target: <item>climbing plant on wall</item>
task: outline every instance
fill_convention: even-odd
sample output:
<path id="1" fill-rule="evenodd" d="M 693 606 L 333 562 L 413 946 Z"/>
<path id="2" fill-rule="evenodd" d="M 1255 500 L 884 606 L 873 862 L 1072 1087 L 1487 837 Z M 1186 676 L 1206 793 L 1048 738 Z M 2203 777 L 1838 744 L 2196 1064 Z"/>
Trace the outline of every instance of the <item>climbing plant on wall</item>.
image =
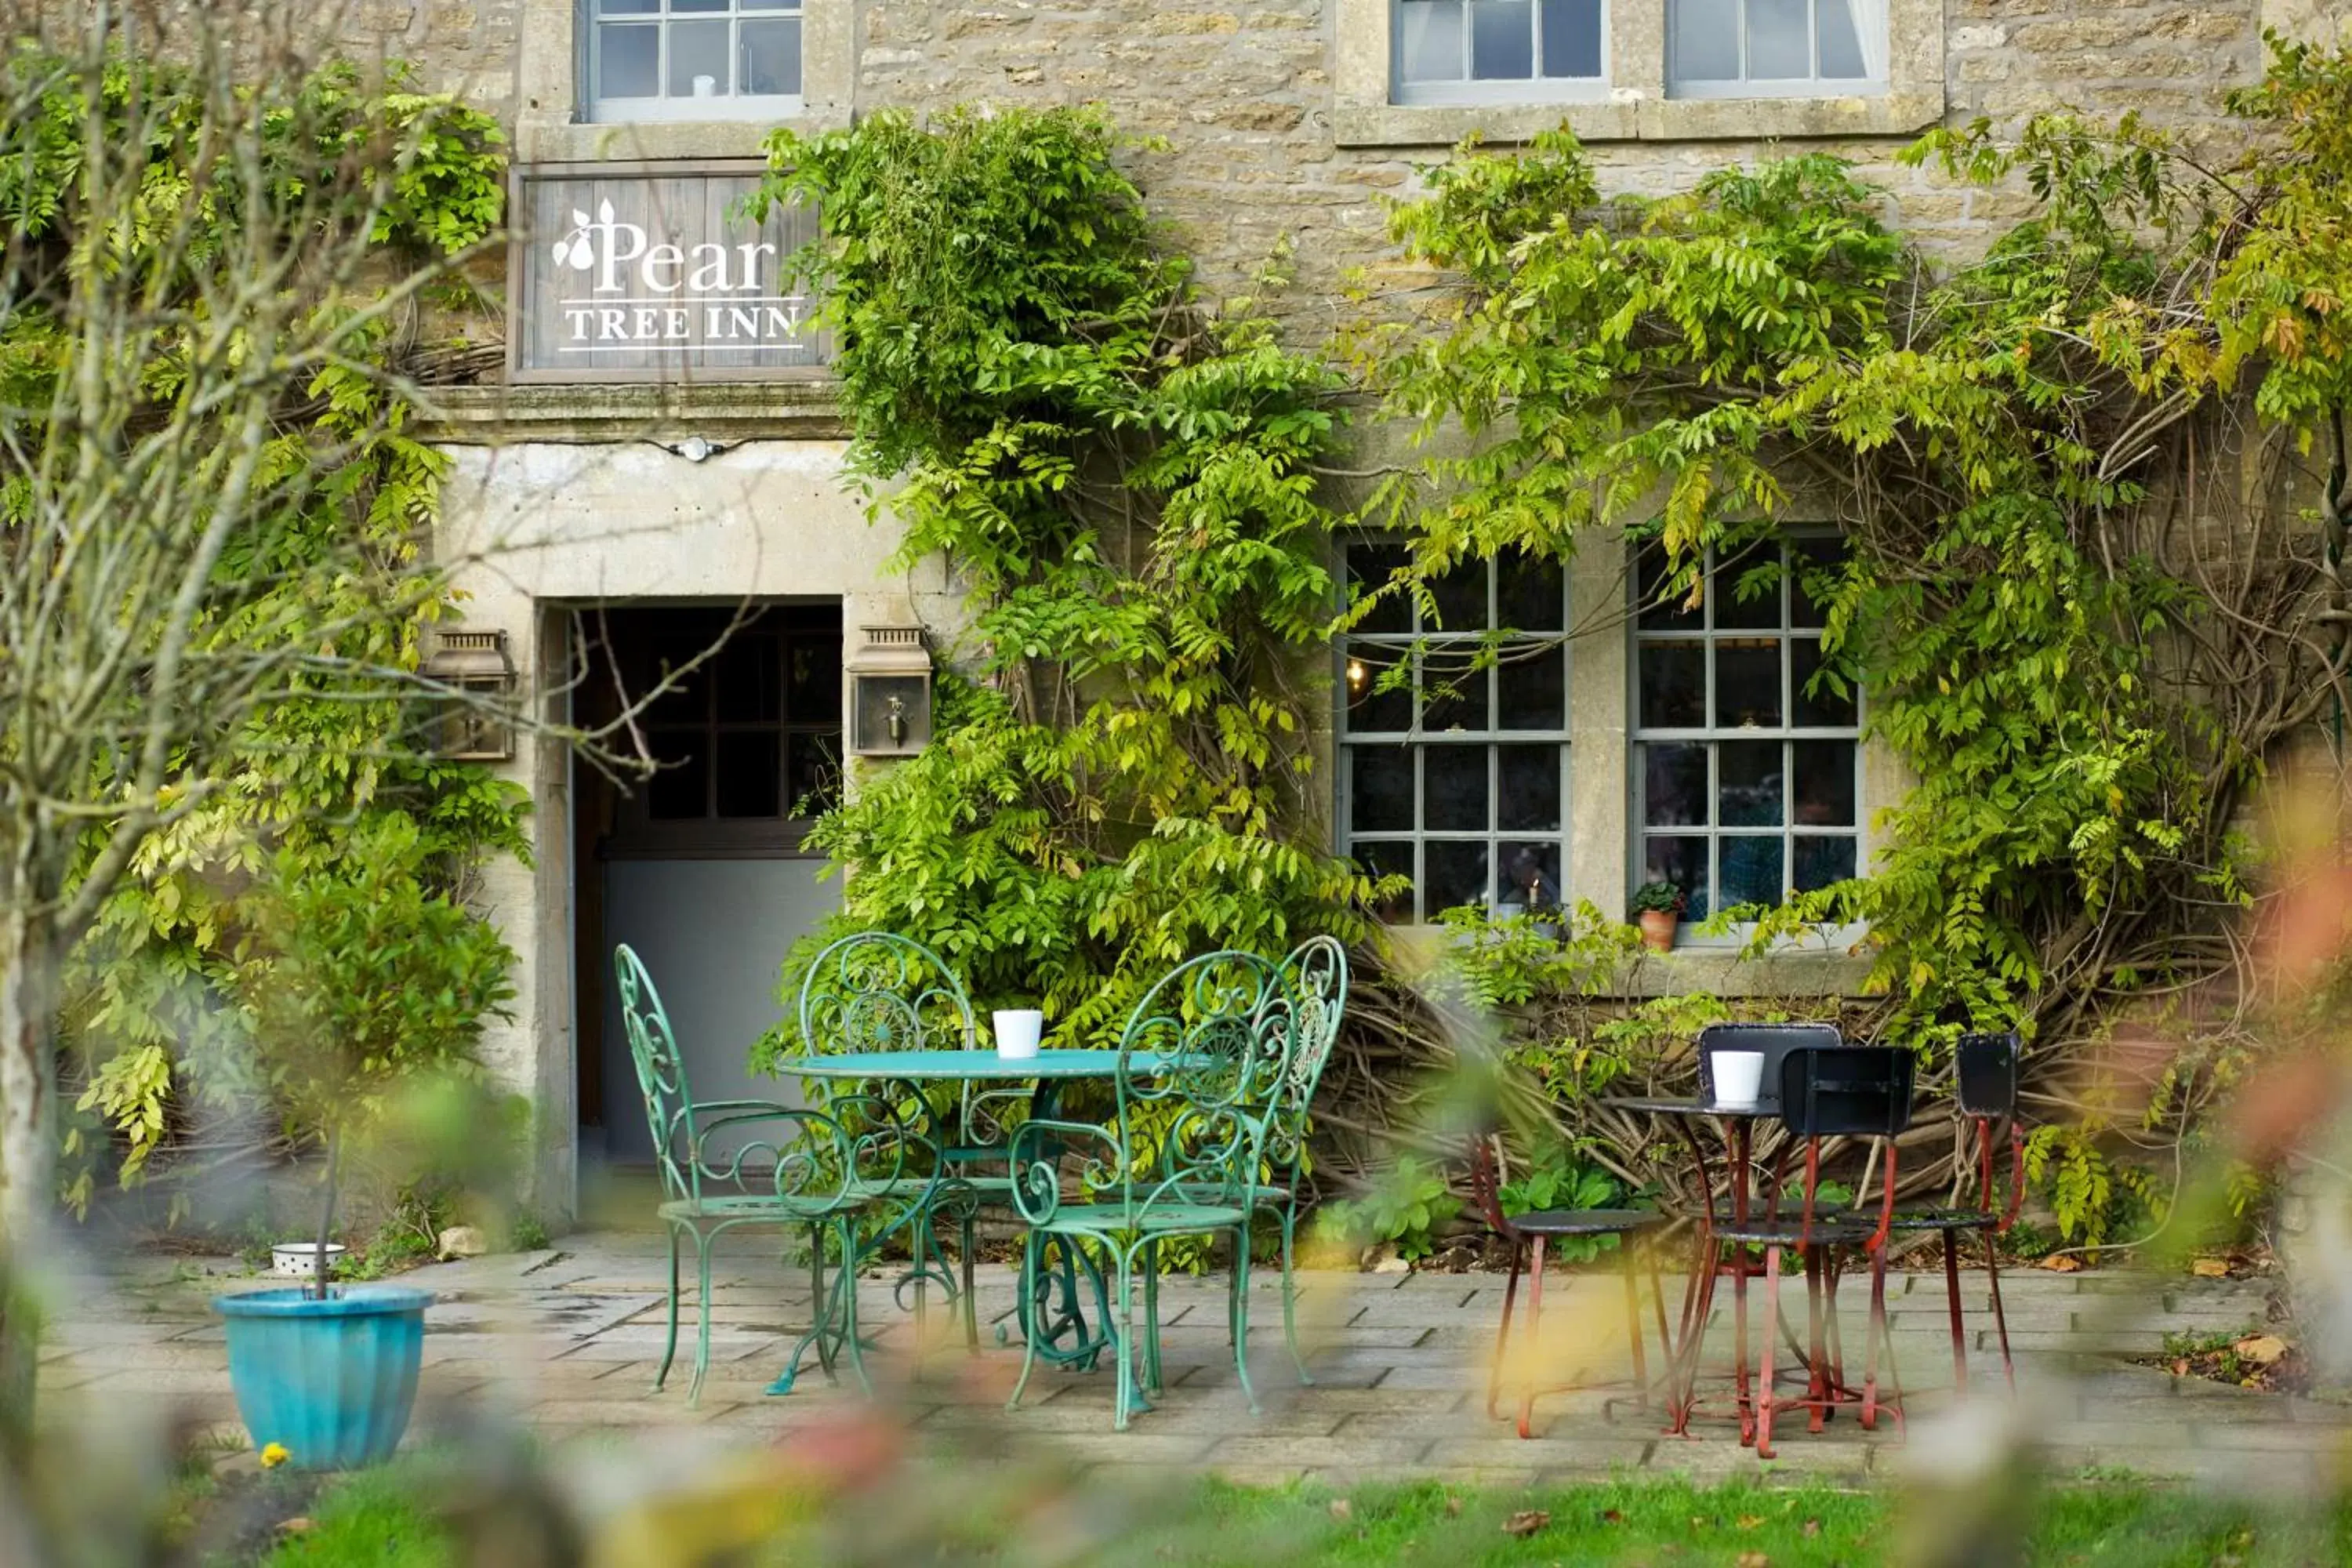
<path id="1" fill-rule="evenodd" d="M 843 913 L 785 963 L 788 994 L 817 943 L 853 928 L 888 927 L 933 944 L 986 1000 L 1041 997 L 1061 1038 L 1096 1036 L 1173 962 L 1221 945 L 1278 952 L 1316 931 L 1360 935 L 1362 878 L 1327 852 L 1325 784 L 1310 740 L 1326 710 L 1331 510 L 1317 476 L 1337 437 L 1334 371 L 1285 344 L 1243 301 L 1210 302 L 1154 237 L 1140 194 L 1115 161 L 1120 139 L 1095 110 L 958 110 L 929 122 L 885 111 L 844 132 L 772 137 L 763 200 L 821 203 L 826 239 L 803 259 L 835 337 L 854 469 L 905 531 L 898 567 L 939 555 L 970 589 L 968 626 L 935 626 L 948 651 L 936 739 L 922 755 L 868 774 L 813 837 L 848 878 Z"/>
<path id="2" fill-rule="evenodd" d="M 503 945 L 463 904 L 474 866 L 490 851 L 522 852 L 520 792 L 429 754 L 418 666 L 425 632 L 451 605 L 430 545 L 446 461 L 409 432 L 421 315 L 466 293 L 462 269 L 500 221 L 505 159 L 495 122 L 451 100 L 295 53 L 261 7 L 253 31 L 222 23 L 174 46 L 104 15 L 0 60 L 0 202 L 14 233 L 0 287 L 0 542 L 9 578 L 0 595 L 0 847 L 5 850 L 7 1038 L 9 1222 L 44 1205 L 45 1055 L 60 1049 L 76 1115 L 64 1131 L 69 1198 L 86 1204 L 101 1178 L 139 1179 L 158 1150 L 180 1142 L 191 1173 L 308 1137 L 247 1094 L 241 1053 L 275 984 L 274 917 L 289 899 L 364 873 L 416 890 L 437 912 L 417 931 L 413 976 L 444 975 L 443 1004 L 483 1017 L 502 994 Z M 207 1093 L 220 1117 L 190 1140 Z"/>
<path id="3" fill-rule="evenodd" d="M 2245 911 L 2261 879 L 2240 830 L 2267 761 L 2341 707 L 2347 664 L 2342 287 L 2352 59 L 2282 45 L 2265 84 L 2235 98 L 2247 153 L 2217 164 L 2131 118 L 2110 127 L 2045 116 L 2003 142 L 1983 125 L 1932 133 L 1904 156 L 1963 184 L 2025 192 L 2032 211 L 1970 257 L 1926 257 L 1888 226 L 1889 196 L 1842 159 L 1817 153 L 1719 170 L 1674 198 L 1601 200 L 1590 159 L 1564 130 L 1510 154 L 1465 147 L 1394 219 L 1405 248 L 1459 284 L 1432 318 L 1389 322 L 1356 345 L 1396 413 L 1433 440 L 1381 503 L 1415 544 L 1391 593 L 1497 550 L 1659 552 L 1664 601 L 1707 593 L 1702 554 L 1729 562 L 1787 524 L 1835 521 L 1850 542 L 1844 563 L 1805 585 L 1828 607 L 1824 681 L 1866 689 L 1869 732 L 1907 763 L 1917 787 L 1886 807 L 1874 873 L 1755 914 L 1759 946 L 1801 928 L 1863 923 L 1887 1029 L 1927 1043 L 1965 1026 L 2026 1029 L 2037 1174 L 2052 1178 L 2063 1226 L 2095 1239 L 2125 1192 L 2160 1199 L 2136 1168 L 2110 1161 L 2116 1137 L 2169 1145 L 2257 1045 L 2246 1027 Z M 2089 1062 L 2119 1032 L 2158 1032 L 2178 1047 L 2095 1094 Z M 1713 590 L 1744 596 L 1777 589 L 1774 567 L 1727 571 Z"/>

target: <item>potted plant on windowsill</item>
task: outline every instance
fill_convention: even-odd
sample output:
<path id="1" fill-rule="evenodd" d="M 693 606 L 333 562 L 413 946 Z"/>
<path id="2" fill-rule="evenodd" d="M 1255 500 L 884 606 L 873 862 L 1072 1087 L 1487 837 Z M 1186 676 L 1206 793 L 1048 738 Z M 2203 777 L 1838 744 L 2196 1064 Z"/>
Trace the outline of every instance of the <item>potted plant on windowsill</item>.
<path id="1" fill-rule="evenodd" d="M 289 1130 L 322 1149 L 322 1197 L 310 1277 L 300 1285 L 215 1298 L 225 1321 L 233 1391 L 256 1447 L 277 1444 L 302 1468 L 342 1468 L 388 1458 L 404 1432 L 415 1400 L 429 1291 L 391 1284 L 338 1285 L 331 1245 L 346 1166 L 358 1152 L 388 1150 L 404 1120 L 443 1086 L 473 1074 L 470 1053 L 484 1022 L 509 998 L 509 953 L 493 928 L 425 884 L 435 852 L 411 818 L 392 813 L 356 830 L 343 856 L 329 866 L 280 854 L 272 891 L 263 899 L 238 984 L 251 1031 L 253 1089 L 278 1107 Z"/>
<path id="2" fill-rule="evenodd" d="M 1641 930 L 1643 943 L 1655 952 L 1667 952 L 1673 948 L 1681 914 L 1686 905 L 1684 891 L 1673 883 L 1661 880 L 1645 884 L 1633 892 L 1629 904 Z"/>

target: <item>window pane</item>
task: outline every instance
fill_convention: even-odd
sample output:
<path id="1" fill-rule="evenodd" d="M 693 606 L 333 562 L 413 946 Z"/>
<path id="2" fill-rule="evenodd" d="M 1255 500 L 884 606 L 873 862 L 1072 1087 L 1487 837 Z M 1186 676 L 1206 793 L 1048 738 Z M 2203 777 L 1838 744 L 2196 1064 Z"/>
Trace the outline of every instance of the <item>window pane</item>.
<path id="1" fill-rule="evenodd" d="M 658 27 L 655 26 L 598 26 L 599 94 L 606 98 L 651 98 L 658 95 Z"/>
<path id="2" fill-rule="evenodd" d="M 1559 908 L 1559 845 L 1553 843 L 1505 844 L 1502 847 L 1498 902 L 1530 910 Z"/>
<path id="3" fill-rule="evenodd" d="M 1410 680 L 1391 691 L 1379 689 L 1389 668 L 1370 659 L 1359 658 L 1366 671 L 1360 688 L 1351 687 L 1346 723 L 1350 733 L 1402 733 L 1412 727 L 1413 696 Z"/>
<path id="4" fill-rule="evenodd" d="M 720 722 L 773 722 L 781 718 L 780 653 L 776 638 L 739 635 L 721 649 L 716 660 L 717 716 Z"/>
<path id="5" fill-rule="evenodd" d="M 1496 564 L 1499 626 L 1525 632 L 1564 630 L 1564 574 L 1559 563 L 1513 552 L 1498 558 Z"/>
<path id="6" fill-rule="evenodd" d="M 1470 0 L 1473 79 L 1525 80 L 1533 75 L 1533 0 Z"/>
<path id="7" fill-rule="evenodd" d="M 1699 743 L 1661 745 L 1654 743 L 1643 746 L 1644 773 L 1643 823 L 1652 826 L 1704 826 L 1707 821 L 1708 746 Z"/>
<path id="8" fill-rule="evenodd" d="M 649 748 L 661 767 L 643 787 L 646 790 L 648 816 L 655 820 L 699 820 L 708 814 L 708 758 L 701 749 L 703 735 L 699 731 L 685 732 L 653 732 L 649 737 Z"/>
<path id="9" fill-rule="evenodd" d="M 1479 631 L 1488 629 L 1487 574 L 1485 561 L 1471 561 L 1461 563 L 1436 579 L 1432 585 L 1439 624 L 1437 628 L 1451 632 Z"/>
<path id="10" fill-rule="evenodd" d="M 801 723 L 836 721 L 841 717 L 842 693 L 842 668 L 838 643 L 821 646 L 796 644 L 789 650 L 788 717 Z"/>
<path id="11" fill-rule="evenodd" d="M 1706 918 L 1710 911 L 1707 853 L 1708 840 L 1703 837 L 1646 837 L 1641 882 L 1664 881 L 1681 889 L 1686 900 L 1683 918 L 1696 922 Z"/>
<path id="12" fill-rule="evenodd" d="M 1779 728 L 1781 724 L 1781 642 L 1776 638 L 1725 638 L 1715 644 L 1716 669 L 1715 722 L 1718 728 L 1734 729 L 1744 727 Z"/>
<path id="13" fill-rule="evenodd" d="M 1706 724 L 1706 644 L 1698 641 L 1656 641 L 1641 643 L 1638 651 L 1641 700 L 1640 724 L 1646 728 L 1700 728 Z"/>
<path id="14" fill-rule="evenodd" d="M 1777 545 L 1766 545 L 1717 563 L 1710 579 L 1709 596 L 1713 600 L 1714 626 L 1718 628 L 1779 628 L 1781 625 L 1780 584 L 1780 552 Z"/>
<path id="15" fill-rule="evenodd" d="M 1842 563 L 1843 552 L 1839 542 L 1832 540 L 1810 540 L 1798 542 L 1792 548 L 1793 572 L 1790 584 L 1791 626 L 1818 628 L 1824 623 L 1823 605 L 1817 604 L 1806 585 L 1806 579 L 1836 570 Z M 1832 591 L 1833 584 L 1822 584 L 1824 593 Z"/>
<path id="16" fill-rule="evenodd" d="M 1531 656 L 1506 647 L 1496 673 L 1499 712 L 1498 729 L 1555 731 L 1565 728 L 1566 653 L 1563 647 L 1544 647 Z"/>
<path id="17" fill-rule="evenodd" d="M 1739 42 L 1738 33 L 1738 0 L 1669 0 L 1672 12 L 1672 73 L 1677 79 L 1701 81 L 1736 81 L 1739 77 Z"/>
<path id="18" fill-rule="evenodd" d="M 1491 670 L 1464 668 L 1468 660 L 1458 658 L 1436 662 L 1436 670 L 1423 673 L 1424 704 L 1422 722 L 1425 731 L 1441 733 L 1450 731 L 1480 731 L 1488 729 L 1490 721 L 1489 685 Z"/>
<path id="19" fill-rule="evenodd" d="M 1808 728 L 1853 728 L 1856 722 L 1856 711 L 1851 686 L 1841 679 L 1834 687 L 1827 677 L 1815 686 L 1813 678 L 1822 664 L 1818 638 L 1792 638 L 1790 642 L 1791 671 L 1795 726 Z"/>
<path id="20" fill-rule="evenodd" d="M 740 26 L 740 91 L 754 95 L 797 95 L 802 89 L 802 32 L 798 17 L 746 21 Z"/>
<path id="21" fill-rule="evenodd" d="M 658 13 L 661 0 L 599 0 L 598 12 L 600 16 L 608 16 L 629 15 L 646 15 Z"/>
<path id="22" fill-rule="evenodd" d="M 1423 826 L 1433 829 L 1485 831 L 1488 826 L 1488 747 L 1454 745 L 1423 748 Z"/>
<path id="23" fill-rule="evenodd" d="M 1796 822 L 1801 826 L 1853 826 L 1856 822 L 1856 744 L 1847 741 L 1801 741 L 1792 743 Z"/>
<path id="24" fill-rule="evenodd" d="M 1806 837 L 1794 838 L 1794 889 L 1799 891 L 1811 891 L 1855 876 L 1857 840 L 1848 836 Z"/>
<path id="25" fill-rule="evenodd" d="M 1542 75 L 1548 78 L 1592 79 L 1601 77 L 1601 0 L 1542 0 L 1541 23 Z"/>
<path id="26" fill-rule="evenodd" d="M 1423 846 L 1426 868 L 1423 907 L 1425 917 L 1433 917 L 1441 910 L 1464 905 L 1484 905 L 1487 899 L 1487 847 L 1483 843 L 1430 841 Z"/>
<path id="27" fill-rule="evenodd" d="M 1353 546 L 1347 552 L 1352 588 L 1351 604 L 1389 580 L 1392 573 L 1405 564 L 1408 556 L 1402 548 L 1391 546 Z M 1406 635 L 1412 631 L 1412 606 L 1410 597 L 1398 595 L 1384 600 L 1362 620 L 1357 630 L 1370 634 Z"/>
<path id="28" fill-rule="evenodd" d="M 669 8 L 672 13 L 727 13 L 730 8 L 733 0 L 669 0 Z"/>
<path id="29" fill-rule="evenodd" d="M 1718 841 L 1722 902 L 1725 907 L 1749 903 L 1778 905 L 1785 897 L 1786 884 L 1783 875 L 1784 842 L 1780 836 L 1726 836 Z"/>
<path id="30" fill-rule="evenodd" d="M 1402 78 L 1407 81 L 1452 81 L 1465 79 L 1463 0 L 1401 0 Z"/>
<path id="31" fill-rule="evenodd" d="M 840 743 L 837 732 L 795 733 L 788 737 L 786 785 L 782 805 L 786 815 L 817 816 L 830 810 L 838 800 Z"/>
<path id="32" fill-rule="evenodd" d="M 1560 799 L 1561 750 L 1557 744 L 1496 747 L 1499 775 L 1498 826 L 1507 831 L 1557 831 L 1561 826 Z"/>
<path id="33" fill-rule="evenodd" d="M 1398 874 L 1407 878 L 1407 886 L 1402 893 L 1384 900 L 1375 906 L 1378 917 L 1385 922 L 1409 921 L 1414 918 L 1412 882 L 1414 868 L 1414 846 L 1409 842 L 1360 842 L 1350 846 L 1350 854 L 1374 879 Z"/>
<path id="34" fill-rule="evenodd" d="M 1746 0 L 1748 28 L 1748 79 L 1771 80 L 1810 78 L 1813 75 L 1810 35 L 1811 0 Z"/>
<path id="35" fill-rule="evenodd" d="M 1349 826 L 1355 831 L 1410 831 L 1413 826 L 1413 752 L 1404 746 L 1385 747 L 1349 747 Z"/>
<path id="36" fill-rule="evenodd" d="M 1868 74 L 1853 10 L 1853 0 L 1817 0 L 1817 21 L 1821 77 L 1832 79 L 1863 79 Z"/>
<path id="37" fill-rule="evenodd" d="M 1641 610 L 1638 625 L 1644 630 L 1697 630 L 1704 625 L 1700 611 L 1683 607 L 1687 590 L 1675 586 L 1674 575 L 1667 572 L 1664 549 L 1652 544 L 1641 550 L 1636 567 L 1636 602 Z"/>
<path id="38" fill-rule="evenodd" d="M 668 32 L 669 58 L 667 75 L 668 94 L 675 98 L 723 97 L 731 93 L 730 41 L 732 24 L 724 21 L 709 22 L 671 23 Z"/>
<path id="39" fill-rule="evenodd" d="M 783 815 L 779 797 L 781 768 L 781 734 L 774 731 L 723 732 L 718 739 L 717 816 L 725 818 L 762 818 Z"/>
<path id="40" fill-rule="evenodd" d="M 1782 826 L 1784 791 L 1782 742 L 1776 741 L 1760 742 L 1725 742 L 1718 748 L 1719 826 Z M 1727 887 L 1730 874 L 1727 868 L 1725 877 Z"/>

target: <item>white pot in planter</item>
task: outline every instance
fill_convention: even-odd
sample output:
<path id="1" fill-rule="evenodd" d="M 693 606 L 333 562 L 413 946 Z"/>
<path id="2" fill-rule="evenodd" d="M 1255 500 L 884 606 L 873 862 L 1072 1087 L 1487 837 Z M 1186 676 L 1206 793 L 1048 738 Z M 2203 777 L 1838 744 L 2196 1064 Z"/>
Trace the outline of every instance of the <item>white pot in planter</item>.
<path id="1" fill-rule="evenodd" d="M 276 1243 L 272 1248 L 273 1272 L 278 1276 L 309 1279 L 316 1276 L 319 1247 L 315 1242 Z M 347 1249 L 342 1244 L 329 1243 L 325 1250 L 331 1270 L 336 1268 L 343 1260 Z"/>

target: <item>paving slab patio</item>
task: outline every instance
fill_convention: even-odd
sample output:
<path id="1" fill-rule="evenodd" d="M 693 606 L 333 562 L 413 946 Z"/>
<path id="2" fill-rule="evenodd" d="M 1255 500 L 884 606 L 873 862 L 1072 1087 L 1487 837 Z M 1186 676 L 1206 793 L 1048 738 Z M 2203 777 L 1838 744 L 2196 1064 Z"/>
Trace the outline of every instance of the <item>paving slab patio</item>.
<path id="1" fill-rule="evenodd" d="M 1784 1418 L 1776 1461 L 1760 1462 L 1721 1421 L 1701 1421 L 1689 1439 L 1666 1436 L 1659 1414 L 1606 1389 L 1541 1400 L 1530 1441 L 1486 1415 L 1486 1356 L 1501 1308 L 1501 1281 L 1485 1274 L 1306 1274 L 1298 1316 L 1315 1384 L 1301 1385 L 1282 1342 L 1276 1281 L 1254 1278 L 1248 1342 L 1261 1413 L 1251 1415 L 1228 1352 L 1223 1279 L 1166 1280 L 1160 1295 L 1167 1388 L 1125 1435 L 1111 1431 L 1112 1373 L 1040 1368 L 1019 1411 L 1003 1411 L 1020 1353 L 997 1337 L 1014 1299 L 1012 1271 L 986 1266 L 977 1275 L 981 1348 L 963 1347 L 958 1317 L 928 1301 L 929 1348 L 918 1363 L 913 1309 L 879 1276 L 862 1282 L 860 1313 L 877 1345 L 877 1394 L 919 1438 L 974 1453 L 1048 1455 L 1089 1467 L 1181 1466 L 1265 1481 L 1310 1477 L 1339 1483 L 1409 1474 L 1507 1486 L 1629 1472 L 1809 1477 L 1857 1485 L 1900 1475 L 1922 1450 L 1948 1463 L 1948 1440 L 1862 1430 L 1844 1414 L 1817 1435 Z M 862 1405 L 811 1364 L 789 1397 L 765 1392 L 809 1317 L 807 1271 L 749 1247 L 730 1248 L 714 1266 L 712 1368 L 698 1408 L 685 1394 L 691 1306 L 668 1389 L 651 1389 L 665 1337 L 667 1254 L 658 1235 L 604 1230 L 566 1237 L 556 1248 L 425 1268 L 404 1279 L 432 1291 L 418 1440 L 454 1410 L 495 1411 L 553 1438 L 691 1431 L 706 1441 L 759 1444 Z M 2125 1359 L 2159 1353 L 2167 1332 L 2234 1331 L 2264 1321 L 2262 1283 L 2018 1271 L 2003 1279 L 2021 1395 L 2005 1396 L 1980 1279 L 1968 1280 L 1973 1402 L 2030 1442 L 2059 1473 L 2101 1465 L 2274 1491 L 2335 1479 L 2352 1462 L 2352 1406 L 2177 1379 Z M 70 1423 L 102 1406 L 144 1404 L 236 1438 L 223 1339 L 209 1296 L 270 1284 L 225 1260 L 141 1258 L 74 1284 L 72 1312 L 57 1315 L 41 1360 L 43 1420 Z M 1627 1370 L 1617 1278 L 1555 1275 L 1547 1282 L 1542 1363 L 1552 1374 L 1622 1380 Z M 1889 1280 L 1893 1357 L 1918 1430 L 1954 1405 L 1943 1280 L 1939 1272 Z M 1725 1289 L 1708 1330 L 1709 1364 L 1728 1364 L 1733 1312 Z M 1859 1300 L 1849 1304 L 1848 1360 L 1861 1353 Z"/>

